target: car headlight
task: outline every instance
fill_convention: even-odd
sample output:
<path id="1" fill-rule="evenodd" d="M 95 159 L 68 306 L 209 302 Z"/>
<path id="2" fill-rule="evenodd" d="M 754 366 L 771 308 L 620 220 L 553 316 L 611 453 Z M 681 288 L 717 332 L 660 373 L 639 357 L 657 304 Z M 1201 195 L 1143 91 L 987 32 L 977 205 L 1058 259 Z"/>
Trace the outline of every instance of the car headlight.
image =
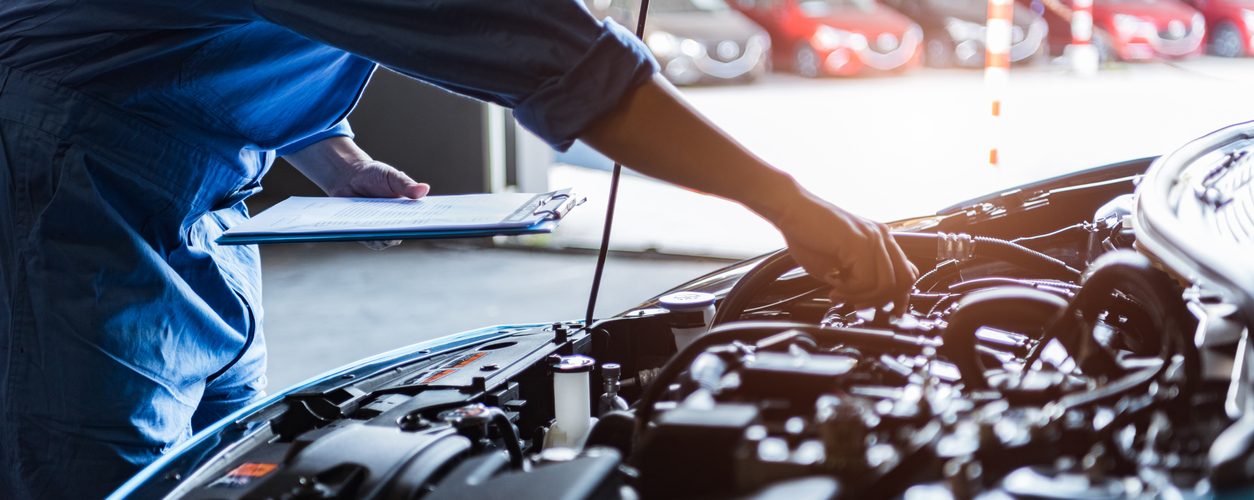
<path id="1" fill-rule="evenodd" d="M 669 33 L 662 31 L 655 31 L 647 36 L 646 40 L 646 44 L 656 57 L 663 58 L 668 58 L 674 56 L 679 49 L 679 40 L 674 36 Z"/>
<path id="2" fill-rule="evenodd" d="M 868 46 L 866 37 L 862 34 L 849 32 L 837 29 L 830 26 L 823 25 L 818 28 L 813 37 L 813 41 L 817 47 L 826 50 L 833 49 L 839 47 L 847 47 L 856 50 L 863 50 Z"/>
<path id="3" fill-rule="evenodd" d="M 1115 14 L 1112 19 L 1115 29 L 1122 35 L 1126 36 L 1142 34 L 1156 31 L 1153 23 L 1138 17 L 1132 15 L 1122 14 Z"/>
<path id="4" fill-rule="evenodd" d="M 985 35 L 986 27 L 981 24 L 954 18 L 947 18 L 945 22 L 946 30 L 952 39 L 956 41 L 978 40 L 982 41 Z"/>
<path id="5" fill-rule="evenodd" d="M 1243 9 L 1241 13 L 1242 19 L 1247 31 L 1254 30 L 1254 10 L 1247 10 Z"/>

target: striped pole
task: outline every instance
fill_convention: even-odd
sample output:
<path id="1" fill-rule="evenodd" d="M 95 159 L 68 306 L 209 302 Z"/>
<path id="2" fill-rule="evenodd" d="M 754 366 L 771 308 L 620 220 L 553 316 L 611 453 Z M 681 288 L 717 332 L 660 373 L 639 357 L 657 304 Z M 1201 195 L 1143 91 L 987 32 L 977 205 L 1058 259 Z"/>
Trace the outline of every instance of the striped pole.
<path id="1" fill-rule="evenodd" d="M 1096 48 L 1092 43 L 1093 28 L 1092 5 L 1092 0 L 1073 0 L 1071 15 L 1071 26 L 1072 40 L 1071 45 L 1066 49 L 1074 72 L 1083 76 L 1091 76 L 1096 74 L 1100 60 Z"/>
<path id="2" fill-rule="evenodd" d="M 986 28 L 985 83 L 991 99 L 990 147 L 988 160 L 990 165 L 995 167 L 1000 165 L 999 148 L 1001 144 L 1001 127 L 1002 103 L 1009 77 L 1013 7 L 1012 0 L 988 0 Z"/>

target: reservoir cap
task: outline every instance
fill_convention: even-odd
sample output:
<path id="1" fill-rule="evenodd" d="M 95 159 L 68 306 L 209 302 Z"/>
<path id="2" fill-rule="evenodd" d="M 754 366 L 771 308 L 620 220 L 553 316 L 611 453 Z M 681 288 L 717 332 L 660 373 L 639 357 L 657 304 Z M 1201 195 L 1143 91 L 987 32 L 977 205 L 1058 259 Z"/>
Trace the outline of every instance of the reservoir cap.
<path id="1" fill-rule="evenodd" d="M 571 373 L 592 372 L 595 366 L 595 362 L 592 358 L 582 355 L 576 355 L 566 356 L 552 355 L 547 358 L 549 366 L 554 373 Z"/>
<path id="2" fill-rule="evenodd" d="M 715 303 L 717 297 L 713 294 L 704 292 L 683 291 L 669 294 L 658 299 L 659 305 L 668 310 L 675 311 L 702 310 Z"/>

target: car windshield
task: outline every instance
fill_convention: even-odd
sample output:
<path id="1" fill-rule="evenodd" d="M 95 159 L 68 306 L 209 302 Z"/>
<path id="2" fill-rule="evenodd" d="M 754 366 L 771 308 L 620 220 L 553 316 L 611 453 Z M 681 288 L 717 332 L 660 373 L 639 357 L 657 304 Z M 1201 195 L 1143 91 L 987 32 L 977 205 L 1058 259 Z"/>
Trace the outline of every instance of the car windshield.
<path id="1" fill-rule="evenodd" d="M 652 12 L 718 12 L 730 9 L 724 0 L 652 0 L 649 7 Z"/>
<path id="2" fill-rule="evenodd" d="M 874 9 L 875 4 L 874 0 L 800 0 L 799 7 L 804 14 L 809 17 L 824 17 L 843 10 L 856 10 L 865 12 L 869 12 Z"/>

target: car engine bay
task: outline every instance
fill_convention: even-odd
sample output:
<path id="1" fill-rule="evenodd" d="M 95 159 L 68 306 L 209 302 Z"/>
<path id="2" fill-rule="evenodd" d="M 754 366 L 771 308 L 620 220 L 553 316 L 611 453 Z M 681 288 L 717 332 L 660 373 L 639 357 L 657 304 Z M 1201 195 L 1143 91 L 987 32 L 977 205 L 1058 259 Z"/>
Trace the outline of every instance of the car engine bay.
<path id="1" fill-rule="evenodd" d="M 593 323 L 569 322 L 488 329 L 444 344 L 367 362 L 296 390 L 226 425 L 166 461 L 132 492 L 137 497 L 208 498 L 969 498 L 1191 498 L 1254 493 L 1254 405 L 1247 329 L 1253 317 L 1254 243 L 1254 124 L 1219 131 L 1160 159 L 1127 162 L 1037 183 L 889 225 L 910 259 L 921 270 L 904 315 L 854 307 L 829 296 L 830 287 L 804 273 L 783 250 L 701 277 L 615 317 Z"/>

